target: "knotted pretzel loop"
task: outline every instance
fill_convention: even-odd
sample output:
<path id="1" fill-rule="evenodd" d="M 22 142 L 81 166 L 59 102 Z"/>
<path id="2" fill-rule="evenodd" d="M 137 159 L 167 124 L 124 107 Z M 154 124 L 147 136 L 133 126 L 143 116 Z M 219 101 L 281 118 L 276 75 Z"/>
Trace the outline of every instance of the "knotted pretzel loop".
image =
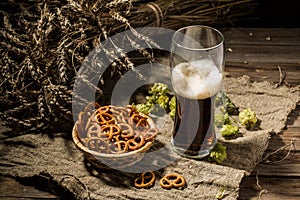
<path id="1" fill-rule="evenodd" d="M 109 147 L 108 142 L 100 138 L 94 137 L 90 137 L 92 138 L 89 138 L 87 142 L 87 146 L 90 150 L 95 151 L 101 153 L 109 153 Z"/>
<path id="2" fill-rule="evenodd" d="M 159 130 L 155 128 L 151 128 L 149 129 L 144 133 L 143 134 L 144 138 L 146 142 L 149 141 L 153 140 L 155 138 L 159 131 L 157 131 Z"/>
<path id="3" fill-rule="evenodd" d="M 139 135 L 137 136 L 136 136 L 133 138 L 127 141 L 128 145 L 128 148 L 131 150 L 136 150 L 140 148 L 140 147 L 144 145 L 145 141 L 143 137 L 144 136 Z"/>
<path id="4" fill-rule="evenodd" d="M 117 123 L 128 123 L 128 119 L 130 118 L 130 111 L 127 109 L 123 107 L 121 107 L 111 106 L 110 112 L 113 116 L 116 119 Z"/>
<path id="5" fill-rule="evenodd" d="M 160 184 L 162 188 L 166 189 L 177 188 L 181 188 L 185 186 L 186 184 L 185 180 L 181 175 L 177 174 L 168 174 L 166 175 L 162 178 L 160 180 Z"/>
<path id="6" fill-rule="evenodd" d="M 139 114 L 139 113 L 132 105 L 129 105 L 125 106 L 125 107 L 128 112 L 129 112 L 129 116 L 133 115 L 134 114 Z"/>
<path id="7" fill-rule="evenodd" d="M 133 114 L 130 119 L 130 123 L 131 125 L 136 127 L 137 128 L 149 128 L 149 124 L 147 120 L 147 117 L 142 116 L 138 114 Z"/>
<path id="8" fill-rule="evenodd" d="M 111 106 L 103 106 L 99 107 L 96 111 L 98 113 L 109 113 Z"/>
<path id="9" fill-rule="evenodd" d="M 101 125 L 104 125 L 115 124 L 116 121 L 114 117 L 110 114 L 102 112 L 99 112 L 95 114 L 94 119 L 95 120 Z"/>
<path id="10" fill-rule="evenodd" d="M 124 123 L 120 124 L 117 125 L 120 127 L 121 131 L 121 137 L 125 139 L 126 140 L 127 140 L 132 137 L 134 136 L 134 131 L 132 127 L 128 124 Z"/>
<path id="11" fill-rule="evenodd" d="M 115 136 L 120 134 L 121 130 L 120 129 L 118 126 L 119 125 L 114 124 L 111 124 L 107 125 L 103 125 L 101 128 L 101 132 L 106 134 L 107 138 L 110 140 Z"/>
<path id="12" fill-rule="evenodd" d="M 155 174 L 151 171 L 147 172 L 144 172 L 140 175 L 142 176 L 137 177 L 134 181 L 134 183 L 135 187 L 140 189 L 143 188 L 148 188 L 152 186 L 155 182 L 156 176 L 155 178 Z"/>
<path id="13" fill-rule="evenodd" d="M 87 133 L 86 132 L 87 137 L 94 137 L 105 138 L 106 136 L 107 135 L 102 133 L 100 125 L 96 123 L 92 123 L 88 128 Z"/>
<path id="14" fill-rule="evenodd" d="M 126 141 L 116 141 L 118 142 L 114 142 L 111 146 L 110 149 L 112 153 L 123 153 L 127 152 L 128 148 L 128 145 Z"/>

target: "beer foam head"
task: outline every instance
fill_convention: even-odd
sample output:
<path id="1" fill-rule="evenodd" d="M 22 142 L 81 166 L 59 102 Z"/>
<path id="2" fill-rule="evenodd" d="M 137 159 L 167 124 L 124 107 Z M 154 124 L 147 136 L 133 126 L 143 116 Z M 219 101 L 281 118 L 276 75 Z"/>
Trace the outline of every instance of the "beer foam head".
<path id="1" fill-rule="evenodd" d="M 219 71 L 217 67 L 212 60 L 205 59 L 203 60 L 199 60 L 188 62 L 184 62 L 176 65 L 172 71 L 172 83 L 174 91 L 179 95 L 186 98 L 195 99 L 203 99 L 211 97 L 219 91 L 222 79 L 222 75 Z"/>

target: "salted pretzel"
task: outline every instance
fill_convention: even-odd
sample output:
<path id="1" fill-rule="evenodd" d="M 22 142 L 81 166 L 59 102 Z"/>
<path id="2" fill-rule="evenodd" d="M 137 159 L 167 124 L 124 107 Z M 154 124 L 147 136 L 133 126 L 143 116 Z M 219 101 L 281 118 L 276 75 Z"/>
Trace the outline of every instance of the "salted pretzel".
<path id="1" fill-rule="evenodd" d="M 149 128 L 149 124 L 147 120 L 147 117 L 141 116 L 140 114 L 136 114 L 136 113 L 130 116 L 132 117 L 129 120 L 130 125 L 131 125 L 137 128 Z"/>
<path id="2" fill-rule="evenodd" d="M 127 152 L 128 148 L 128 143 L 125 141 L 116 141 L 118 142 L 114 142 L 112 145 L 111 143 L 110 150 L 113 154 L 114 153 L 123 153 Z"/>
<path id="3" fill-rule="evenodd" d="M 109 153 L 109 147 L 108 142 L 100 138 L 96 137 L 92 137 L 87 140 L 87 146 L 90 150 L 95 151 L 102 153 Z"/>
<path id="4" fill-rule="evenodd" d="M 101 125 L 115 124 L 116 120 L 115 119 L 111 114 L 103 112 L 96 112 L 93 118 L 95 118 L 93 119 Z"/>
<path id="5" fill-rule="evenodd" d="M 107 125 L 103 125 L 101 128 L 101 132 L 104 133 L 105 133 L 105 134 L 110 141 L 114 136 L 119 135 L 121 131 L 118 125 L 114 124 L 109 124 Z"/>
<path id="6" fill-rule="evenodd" d="M 140 148 L 140 147 L 144 145 L 145 141 L 143 137 L 143 136 L 138 135 L 133 138 L 127 141 L 128 145 L 128 148 L 131 150 L 136 150 Z"/>
<path id="7" fill-rule="evenodd" d="M 99 107 L 96 111 L 98 114 L 98 112 L 103 113 L 109 113 L 111 108 L 111 106 L 103 106 Z"/>
<path id="8" fill-rule="evenodd" d="M 154 185 L 156 177 L 155 176 L 154 172 L 150 171 L 148 172 L 144 172 L 140 175 L 142 176 L 137 177 L 134 181 L 134 185 L 135 187 L 140 189 L 143 188 L 148 188 Z"/>
<path id="9" fill-rule="evenodd" d="M 123 107 L 111 107 L 110 112 L 115 118 L 118 124 L 121 123 L 128 123 L 128 121 L 130 117 L 130 112 L 131 112 L 130 110 Z"/>
<path id="10" fill-rule="evenodd" d="M 144 139 L 146 142 L 149 141 L 153 140 L 155 138 L 159 131 L 157 131 L 159 130 L 155 128 L 151 128 L 147 130 L 143 133 L 142 134 L 144 138 Z"/>
<path id="11" fill-rule="evenodd" d="M 186 185 L 186 181 L 185 180 L 181 175 L 173 173 L 169 174 L 168 174 L 164 176 L 164 177 L 160 179 L 160 183 L 161 187 L 165 189 L 178 188 L 182 188 Z"/>
<path id="12" fill-rule="evenodd" d="M 120 127 L 121 131 L 121 137 L 125 139 L 126 140 L 131 139 L 129 138 L 134 137 L 134 131 L 132 127 L 128 124 L 124 123 L 120 124 L 117 125 Z"/>
<path id="13" fill-rule="evenodd" d="M 96 123 L 91 123 L 86 132 L 86 134 L 88 138 L 93 137 L 106 138 L 106 133 L 102 131 L 102 130 L 100 125 Z"/>

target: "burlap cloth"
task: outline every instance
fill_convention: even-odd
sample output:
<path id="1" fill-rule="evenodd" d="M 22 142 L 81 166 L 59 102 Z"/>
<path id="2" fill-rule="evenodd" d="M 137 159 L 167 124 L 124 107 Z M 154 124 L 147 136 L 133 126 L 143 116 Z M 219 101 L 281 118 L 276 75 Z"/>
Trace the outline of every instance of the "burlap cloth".
<path id="1" fill-rule="evenodd" d="M 180 158 L 175 162 L 162 169 L 155 172 L 157 177 L 155 186 L 149 189 L 136 189 L 132 183 L 134 179 L 138 174 L 121 172 L 116 170 L 102 170 L 95 168 L 87 161 L 82 153 L 74 145 L 69 133 L 55 133 L 52 138 L 44 134 L 28 134 L 12 138 L 6 138 L 1 134 L 1 151 L 0 171 L 1 175 L 23 178 L 39 178 L 49 183 L 49 187 L 58 194 L 77 199 L 216 199 L 216 195 L 224 191 L 223 199 L 237 199 L 240 183 L 243 177 L 251 172 L 258 163 L 268 145 L 270 134 L 280 132 L 285 126 L 288 114 L 295 108 L 300 99 L 300 87 L 290 88 L 283 86 L 277 87 L 273 84 L 268 82 L 252 82 L 245 76 L 240 78 L 225 78 L 225 87 L 227 93 L 236 105 L 242 108 L 248 107 L 254 110 L 261 121 L 260 130 L 254 131 L 244 131 L 243 136 L 229 141 L 220 139 L 227 147 L 228 158 L 221 165 L 190 159 Z M 169 190 L 162 189 L 159 185 L 159 178 L 170 172 L 178 173 L 184 176 L 187 182 L 187 187 L 182 190 L 173 189 Z M 169 124 L 162 130 L 157 142 L 169 142 L 172 123 L 169 119 Z"/>

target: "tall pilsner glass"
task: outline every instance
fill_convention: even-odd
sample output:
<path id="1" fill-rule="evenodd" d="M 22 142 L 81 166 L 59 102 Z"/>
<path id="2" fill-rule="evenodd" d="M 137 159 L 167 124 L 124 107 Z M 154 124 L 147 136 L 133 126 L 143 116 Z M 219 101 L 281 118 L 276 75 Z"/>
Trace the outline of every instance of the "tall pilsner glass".
<path id="1" fill-rule="evenodd" d="M 224 38 L 221 32 L 213 28 L 199 25 L 195 25 L 182 28 L 176 31 L 172 37 L 170 61 L 171 71 L 171 77 L 173 89 L 176 95 L 176 113 L 171 143 L 174 150 L 182 156 L 193 158 L 202 158 L 208 155 L 210 151 L 214 146 L 217 141 L 216 130 L 214 125 L 215 101 L 217 94 L 221 89 L 224 65 Z"/>

